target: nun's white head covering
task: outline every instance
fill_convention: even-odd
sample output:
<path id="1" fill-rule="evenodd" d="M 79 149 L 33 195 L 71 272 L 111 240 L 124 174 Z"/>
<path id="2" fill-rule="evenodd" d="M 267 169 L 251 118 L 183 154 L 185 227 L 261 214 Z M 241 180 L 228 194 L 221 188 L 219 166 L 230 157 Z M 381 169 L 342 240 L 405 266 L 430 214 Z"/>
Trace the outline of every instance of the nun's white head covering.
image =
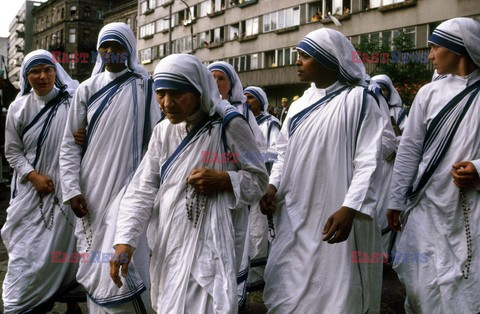
<path id="1" fill-rule="evenodd" d="M 230 84 L 230 89 L 228 95 L 228 101 L 233 105 L 237 106 L 244 103 L 246 99 L 243 92 L 243 86 L 239 77 L 233 66 L 226 62 L 221 61 L 211 63 L 208 67 L 208 70 L 211 72 L 215 70 L 223 72 L 229 80 Z"/>
<path id="2" fill-rule="evenodd" d="M 477 66 L 480 67 L 480 23 L 470 18 L 459 17 L 448 20 L 442 23 L 433 31 L 428 40 L 431 43 L 444 47 L 457 54 L 470 57 Z"/>
<path id="3" fill-rule="evenodd" d="M 77 80 L 73 80 L 66 72 L 60 64 L 56 60 L 51 53 L 45 50 L 40 49 L 31 52 L 24 57 L 20 71 L 21 75 L 20 78 L 20 91 L 16 98 L 18 98 L 29 93 L 32 88 L 27 78 L 28 72 L 35 66 L 41 64 L 49 65 L 54 66 L 56 74 L 55 86 L 60 89 L 64 88 L 72 96 L 79 84 Z"/>
<path id="4" fill-rule="evenodd" d="M 197 57 L 187 54 L 172 54 L 162 59 L 156 67 L 154 73 L 154 82 L 155 90 L 164 89 L 174 89 L 184 91 L 193 92 L 199 94 L 201 99 L 201 109 L 212 116 L 218 108 L 225 108 L 228 104 L 227 100 L 222 100 L 216 83 L 213 77 L 209 71 L 201 62 Z"/>
<path id="5" fill-rule="evenodd" d="M 148 74 L 143 67 L 138 64 L 137 53 L 137 45 L 135 37 L 132 31 L 128 25 L 120 22 L 116 22 L 105 25 L 100 31 L 97 42 L 97 51 L 103 42 L 111 41 L 115 41 L 121 44 L 125 48 L 128 53 L 128 60 L 126 63 L 127 67 L 130 71 L 141 75 L 148 78 Z M 104 71 L 105 67 L 102 58 L 98 55 L 95 66 L 92 73 L 93 76 Z"/>
<path id="6" fill-rule="evenodd" d="M 378 75 L 373 77 L 372 80 L 382 87 L 386 88 L 390 93 L 388 98 L 387 96 L 387 101 L 390 107 L 391 106 L 402 107 L 402 100 L 398 92 L 394 86 L 390 78 L 386 75 L 381 74 L 383 75 Z"/>
<path id="7" fill-rule="evenodd" d="M 366 72 L 363 63 L 354 63 L 351 56 L 355 53 L 355 49 L 347 38 L 341 33 L 335 30 L 323 28 L 311 32 L 304 37 L 301 42 L 297 45 L 297 49 L 302 51 L 307 54 L 326 67 L 339 72 L 339 80 L 344 83 L 355 85 L 361 85 L 366 86 L 365 77 Z"/>
<path id="8" fill-rule="evenodd" d="M 254 86 L 250 86 L 244 90 L 244 94 L 250 94 L 256 98 L 259 103 L 263 113 L 267 112 L 268 106 L 268 99 L 266 94 L 262 88 Z"/>

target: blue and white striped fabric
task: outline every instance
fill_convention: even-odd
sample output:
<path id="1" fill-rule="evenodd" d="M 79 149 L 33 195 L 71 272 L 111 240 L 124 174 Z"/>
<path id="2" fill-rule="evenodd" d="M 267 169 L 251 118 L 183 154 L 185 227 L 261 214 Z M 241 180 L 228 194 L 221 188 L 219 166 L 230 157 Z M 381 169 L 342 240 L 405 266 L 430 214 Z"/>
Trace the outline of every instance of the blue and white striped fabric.
<path id="1" fill-rule="evenodd" d="M 77 80 L 72 80 L 63 68 L 56 60 L 51 53 L 45 50 L 40 49 L 31 52 L 25 56 L 25 57 L 20 70 L 21 75 L 20 78 L 20 93 L 17 95 L 16 100 L 20 97 L 29 93 L 32 88 L 27 78 L 27 75 L 30 70 L 37 65 L 42 64 L 54 66 L 56 74 L 55 86 L 60 89 L 65 89 L 72 97 L 74 93 L 79 84 Z"/>
<path id="2" fill-rule="evenodd" d="M 267 112 L 268 106 L 268 99 L 266 94 L 262 88 L 255 86 L 250 86 L 244 90 L 244 94 L 250 94 L 256 98 L 259 103 L 263 113 Z"/>
<path id="3" fill-rule="evenodd" d="M 429 43 L 444 47 L 457 54 L 465 56 L 470 56 L 475 64 L 480 67 L 480 23 L 470 18 L 465 18 L 461 17 L 448 20 L 440 24 L 433 32 L 428 39 Z"/>
<path id="4" fill-rule="evenodd" d="M 356 63 L 352 62 L 352 56 L 355 51 L 355 49 L 347 38 L 340 32 L 327 28 L 323 28 L 311 32 L 305 36 L 297 46 L 297 49 L 304 52 L 329 69 L 339 71 L 339 80 L 344 83 L 366 86 L 365 77 L 366 73 L 363 63 Z"/>
<path id="5" fill-rule="evenodd" d="M 188 89 L 192 89 L 200 95 L 201 109 L 212 117 L 216 110 L 223 111 L 229 106 L 228 102 L 222 100 L 216 83 L 213 77 L 209 71 L 200 61 L 197 57 L 187 54 L 173 54 L 162 59 L 156 67 L 154 73 L 154 79 L 155 89 L 164 88 L 174 88 L 182 90 Z"/>
<path id="6" fill-rule="evenodd" d="M 398 92 L 394 86 L 393 83 L 390 78 L 386 75 L 380 74 L 382 75 L 377 75 L 373 77 L 372 76 L 372 81 L 374 81 L 381 86 L 386 88 L 390 91 L 390 95 L 387 99 L 388 105 L 392 107 L 394 106 L 398 107 L 402 107 L 402 100 Z"/>
<path id="7" fill-rule="evenodd" d="M 108 41 L 115 41 L 121 44 L 128 52 L 128 59 L 127 66 L 130 71 L 141 75 L 148 78 L 148 74 L 142 66 L 138 64 L 137 51 L 137 45 L 135 37 L 132 31 L 128 25 L 124 23 L 117 22 L 108 24 L 101 29 L 97 41 L 97 51 L 101 44 Z M 97 57 L 95 66 L 92 72 L 92 76 L 102 72 L 105 70 L 105 65 L 101 57 Z"/>

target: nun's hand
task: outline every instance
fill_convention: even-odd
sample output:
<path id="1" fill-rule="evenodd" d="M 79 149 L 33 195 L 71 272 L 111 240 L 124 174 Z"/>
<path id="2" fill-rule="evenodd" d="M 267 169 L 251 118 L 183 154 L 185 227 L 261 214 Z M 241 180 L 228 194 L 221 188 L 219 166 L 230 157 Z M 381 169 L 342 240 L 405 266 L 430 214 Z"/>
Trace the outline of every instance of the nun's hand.
<path id="1" fill-rule="evenodd" d="M 121 268 L 121 273 L 122 277 L 126 277 L 128 272 L 128 268 L 131 260 L 134 248 L 127 244 L 118 244 L 114 246 L 115 252 L 113 256 L 110 261 L 110 275 L 112 279 L 117 286 L 119 288 L 123 286 L 119 273 Z"/>
<path id="2" fill-rule="evenodd" d="M 347 207 L 343 206 L 337 211 L 328 218 L 327 222 L 324 227 L 322 240 L 327 242 L 331 244 L 345 241 L 348 237 L 350 233 L 356 213 L 354 209 Z"/>
<path id="3" fill-rule="evenodd" d="M 38 193 L 42 195 L 49 194 L 53 192 L 54 190 L 54 184 L 52 180 L 48 177 L 38 173 L 39 172 L 33 171 L 27 175 L 27 179 L 32 183 Z"/>
<path id="4" fill-rule="evenodd" d="M 277 190 L 276 189 L 274 185 L 270 184 L 269 184 L 267 188 L 267 192 L 262 198 L 260 201 L 260 206 L 261 212 L 265 215 L 269 215 L 273 214 L 276 210 L 275 198 Z"/>
<path id="5" fill-rule="evenodd" d="M 75 142 L 76 144 L 82 146 L 85 144 L 86 134 L 86 128 L 82 128 L 73 133 L 73 138 L 74 136 Z"/>
<path id="6" fill-rule="evenodd" d="M 471 189 L 480 183 L 479 175 L 477 170 L 473 163 L 469 161 L 463 161 L 452 165 L 451 174 L 453 178 L 455 184 L 460 188 L 467 189 Z"/>
<path id="7" fill-rule="evenodd" d="M 187 181 L 194 189 L 205 195 L 209 195 L 219 191 L 233 191 L 233 188 L 230 177 L 226 171 L 219 171 L 206 168 L 198 168 L 193 170 Z"/>

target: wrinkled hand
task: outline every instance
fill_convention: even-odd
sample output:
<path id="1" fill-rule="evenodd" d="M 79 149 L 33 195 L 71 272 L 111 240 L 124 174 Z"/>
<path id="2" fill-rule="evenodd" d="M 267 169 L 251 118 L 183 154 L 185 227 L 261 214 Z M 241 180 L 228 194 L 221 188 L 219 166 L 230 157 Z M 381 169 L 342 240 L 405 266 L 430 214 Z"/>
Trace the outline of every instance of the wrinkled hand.
<path id="1" fill-rule="evenodd" d="M 269 184 L 267 188 L 267 192 L 262 198 L 260 201 L 260 206 L 261 212 L 265 215 L 273 214 L 276 210 L 276 205 L 275 198 L 277 190 L 276 189 L 274 185 L 270 184 Z"/>
<path id="2" fill-rule="evenodd" d="M 115 251 L 114 255 L 110 261 L 110 275 L 112 279 L 117 286 L 119 288 L 123 286 L 119 273 L 121 268 L 121 274 L 124 278 L 127 276 L 129 264 L 130 264 L 133 252 L 133 247 L 127 244 L 118 244 L 114 247 Z"/>
<path id="3" fill-rule="evenodd" d="M 70 205 L 75 214 L 78 218 L 81 218 L 85 216 L 88 212 L 86 201 L 83 195 L 80 194 L 70 199 Z"/>
<path id="4" fill-rule="evenodd" d="M 38 173 L 35 171 L 33 171 L 28 174 L 27 178 L 34 186 L 36 190 L 39 194 L 44 195 L 51 193 L 54 191 L 54 184 L 52 180 L 48 177 Z"/>
<path id="5" fill-rule="evenodd" d="M 329 217 L 324 227 L 322 240 L 327 242 L 331 244 L 345 241 L 348 237 L 350 233 L 356 213 L 354 209 L 347 207 L 343 206 L 337 211 Z"/>
<path id="6" fill-rule="evenodd" d="M 402 227 L 399 217 L 401 211 L 393 209 L 388 209 L 387 212 L 387 218 L 388 224 L 392 230 L 397 232 L 400 231 L 401 231 Z"/>
<path id="7" fill-rule="evenodd" d="M 190 185 L 196 190 L 205 195 L 209 195 L 215 192 L 220 191 L 233 191 L 233 187 L 231 183 L 230 177 L 227 172 L 223 171 L 218 171 L 206 168 L 198 168 L 193 170 L 187 180 Z"/>
<path id="8" fill-rule="evenodd" d="M 451 174 L 453 178 L 455 184 L 460 188 L 469 189 L 474 188 L 474 183 L 479 183 L 480 179 L 477 170 L 472 162 L 468 161 L 463 161 L 453 165 L 452 168 Z"/>
<path id="9" fill-rule="evenodd" d="M 86 128 L 82 128 L 73 133 L 73 136 L 77 145 L 84 146 L 86 137 Z"/>

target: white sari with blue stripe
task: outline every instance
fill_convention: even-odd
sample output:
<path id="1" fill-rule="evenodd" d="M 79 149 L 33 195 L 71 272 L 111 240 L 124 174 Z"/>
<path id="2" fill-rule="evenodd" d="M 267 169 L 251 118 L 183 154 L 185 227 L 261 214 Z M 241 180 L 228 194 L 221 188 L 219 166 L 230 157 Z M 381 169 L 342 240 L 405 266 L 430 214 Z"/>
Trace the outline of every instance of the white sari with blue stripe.
<path id="1" fill-rule="evenodd" d="M 250 203 L 258 202 L 265 191 L 267 177 L 263 163 L 257 164 L 248 162 L 222 162 L 206 163 L 202 162 L 202 152 L 210 152 L 221 157 L 225 149 L 222 133 L 222 119 L 210 119 L 206 124 L 200 123 L 188 134 L 185 123 L 173 125 L 167 120 L 162 121 L 156 128 L 145 157 L 136 173 L 122 202 L 121 206 L 115 243 L 125 243 L 136 247 L 138 238 L 148 223 L 147 235 L 153 262 L 150 266 L 152 282 L 151 292 L 153 309 L 159 313 L 237 313 L 237 292 L 236 265 L 238 261 L 235 255 L 235 235 L 232 215 Z M 233 187 L 233 192 L 218 192 L 206 198 L 206 212 L 200 215 L 197 228 L 187 217 L 185 194 L 186 181 L 193 169 L 205 166 L 215 170 L 228 171 Z M 226 142 L 230 151 L 234 153 L 245 151 L 259 152 L 251 143 L 254 139 L 247 125 L 242 118 L 233 118 L 226 128 Z"/>
<path id="2" fill-rule="evenodd" d="M 74 99 L 67 123 L 61 156 L 62 184 L 64 199 L 68 200 L 77 195 L 83 194 L 87 202 L 88 216 L 78 220 L 76 230 L 78 252 L 84 253 L 89 249 L 90 259 L 88 263 L 80 263 L 77 279 L 87 289 L 90 299 L 99 305 L 106 307 L 114 307 L 134 299 L 148 287 L 148 252 L 145 238 L 142 246 L 135 252 L 126 284 L 121 288 L 117 288 L 109 276 L 110 266 L 108 262 L 95 260 L 94 254 L 106 254 L 113 253 L 113 239 L 115 232 L 119 203 L 133 175 L 141 160 L 153 128 L 160 117 L 159 108 L 153 96 L 153 85 L 151 81 L 135 73 L 126 70 L 120 73 L 103 72 L 92 77 L 80 85 Z M 74 143 L 72 133 L 83 127 L 87 127 L 87 143 L 83 150 Z M 93 241 L 90 248 L 88 244 L 89 240 Z"/>
<path id="3" fill-rule="evenodd" d="M 290 108 L 277 140 L 278 162 L 273 165 L 270 181 L 277 189 L 276 198 L 277 208 L 273 218 L 276 232 L 267 263 L 265 275 L 264 301 L 270 313 L 379 313 L 381 286 L 382 263 L 352 264 L 352 250 L 370 254 L 381 251 L 379 229 L 375 222 L 377 200 L 375 198 L 381 172 L 380 156 L 383 125 L 382 115 L 375 101 L 363 87 L 350 87 L 338 82 L 325 89 L 317 89 L 314 84 Z M 348 240 L 332 245 L 322 241 L 322 232 L 328 218 L 343 206 L 354 208 L 357 212 Z"/>
<path id="4" fill-rule="evenodd" d="M 57 251 L 71 255 L 75 250 L 75 240 L 73 226 L 75 219 L 72 211 L 68 205 L 63 205 L 62 199 L 58 158 L 71 98 L 68 93 L 55 89 L 45 97 L 36 96 L 32 91 L 18 98 L 11 104 L 8 112 L 6 128 L 6 158 L 19 176 L 13 187 L 15 196 L 11 201 L 7 211 L 7 219 L 2 229 L 1 235 L 9 256 L 8 268 L 3 285 L 3 300 L 6 313 L 17 313 L 25 311 L 50 300 L 58 292 L 64 291 L 70 286 L 74 286 L 77 264 L 61 263 L 52 263 L 53 252 Z M 40 196 L 31 182 L 25 178 L 33 170 L 53 180 L 54 192 L 43 196 L 43 208 L 39 206 Z M 53 205 L 57 197 L 59 205 Z"/>

